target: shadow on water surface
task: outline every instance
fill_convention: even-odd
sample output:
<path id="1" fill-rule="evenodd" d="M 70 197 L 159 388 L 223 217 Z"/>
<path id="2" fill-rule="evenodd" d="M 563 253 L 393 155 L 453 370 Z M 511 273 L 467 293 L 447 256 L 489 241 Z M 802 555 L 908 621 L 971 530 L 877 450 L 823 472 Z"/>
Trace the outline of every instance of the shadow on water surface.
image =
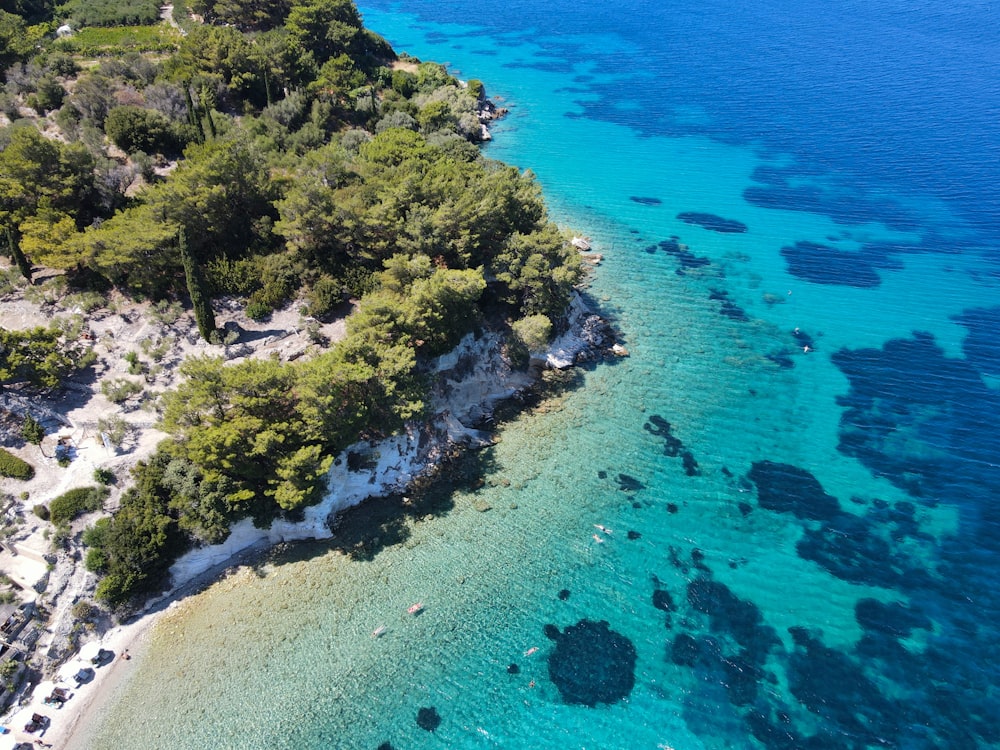
<path id="1" fill-rule="evenodd" d="M 499 471 L 494 451 L 491 446 L 476 450 L 456 448 L 442 461 L 437 473 L 432 477 L 421 480 L 404 495 L 396 494 L 371 498 L 338 514 L 334 535 L 328 540 L 305 541 L 288 545 L 270 554 L 255 567 L 261 576 L 265 566 L 307 561 L 332 551 L 342 552 L 353 560 L 370 561 L 387 548 L 404 543 L 410 538 L 412 524 L 445 515 L 455 509 L 455 492 L 471 493 L 483 486 L 485 478 Z M 584 370 L 596 366 L 596 362 L 585 362 L 580 366 L 563 370 L 547 370 L 532 388 L 498 405 L 486 423 L 476 425 L 480 429 L 494 429 L 526 412 L 557 408 L 558 398 L 583 385 Z M 603 360 L 609 365 L 618 362 L 618 358 Z"/>

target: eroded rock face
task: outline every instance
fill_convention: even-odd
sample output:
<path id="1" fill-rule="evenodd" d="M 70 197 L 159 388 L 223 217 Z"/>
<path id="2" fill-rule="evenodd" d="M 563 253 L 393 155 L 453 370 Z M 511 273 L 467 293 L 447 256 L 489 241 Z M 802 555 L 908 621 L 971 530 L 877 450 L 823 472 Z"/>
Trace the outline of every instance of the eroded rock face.
<path id="1" fill-rule="evenodd" d="M 585 619 L 559 633 L 554 633 L 555 648 L 548 657 L 549 675 L 565 703 L 586 705 L 592 707 L 600 703 L 613 703 L 628 696 L 634 687 L 635 647 L 629 639 L 611 629 L 606 621 L 593 621 Z"/>

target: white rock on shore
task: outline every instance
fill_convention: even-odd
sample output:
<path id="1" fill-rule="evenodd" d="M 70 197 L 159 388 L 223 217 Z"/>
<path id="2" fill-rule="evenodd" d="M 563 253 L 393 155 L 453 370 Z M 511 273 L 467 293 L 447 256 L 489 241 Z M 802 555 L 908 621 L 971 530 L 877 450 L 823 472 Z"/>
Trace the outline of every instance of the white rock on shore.
<path id="1" fill-rule="evenodd" d="M 337 456 L 327 478 L 328 493 L 320 503 L 305 509 L 304 521 L 293 523 L 279 518 L 267 529 L 257 529 L 249 518 L 233 525 L 231 533 L 224 543 L 194 549 L 182 556 L 170 569 L 173 585 L 180 585 L 220 565 L 252 547 L 300 540 L 329 538 L 335 533 L 330 527 L 330 519 L 343 510 L 353 507 L 370 498 L 404 492 L 417 477 L 434 470 L 439 459 L 453 444 L 479 447 L 491 442 L 488 434 L 476 429 L 474 425 L 487 418 L 499 403 L 530 387 L 534 381 L 532 375 L 512 369 L 501 353 L 503 341 L 499 334 L 488 333 L 478 338 L 470 333 L 451 351 L 439 358 L 432 369 L 439 378 L 431 403 L 432 417 L 426 425 L 411 423 L 404 433 L 381 440 L 354 444 Z M 569 331 L 555 341 L 543 358 L 548 366 L 562 369 L 572 365 L 580 353 L 593 345 L 585 334 L 587 320 L 597 317 L 586 306 L 579 295 L 575 295 L 571 306 Z M 350 464 L 358 462 L 364 465 L 351 471 Z"/>

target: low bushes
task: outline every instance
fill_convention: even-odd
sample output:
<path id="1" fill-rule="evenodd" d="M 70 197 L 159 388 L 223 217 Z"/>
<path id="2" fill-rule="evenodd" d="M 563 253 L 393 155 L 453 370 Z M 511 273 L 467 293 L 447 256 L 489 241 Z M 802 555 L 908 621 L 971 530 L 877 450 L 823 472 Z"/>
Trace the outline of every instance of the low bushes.
<path id="1" fill-rule="evenodd" d="M 107 380 L 101 383 L 101 391 L 112 403 L 119 404 L 143 391 L 143 386 L 137 382 L 122 378 Z"/>
<path id="2" fill-rule="evenodd" d="M 107 487 L 92 486 L 72 489 L 52 500 L 49 507 L 51 522 L 56 525 L 68 523 L 84 513 L 100 510 L 109 492 Z"/>
<path id="3" fill-rule="evenodd" d="M 2 448 L 0 448 L 0 476 L 24 480 L 30 480 L 34 475 L 34 469 L 30 464 Z"/>

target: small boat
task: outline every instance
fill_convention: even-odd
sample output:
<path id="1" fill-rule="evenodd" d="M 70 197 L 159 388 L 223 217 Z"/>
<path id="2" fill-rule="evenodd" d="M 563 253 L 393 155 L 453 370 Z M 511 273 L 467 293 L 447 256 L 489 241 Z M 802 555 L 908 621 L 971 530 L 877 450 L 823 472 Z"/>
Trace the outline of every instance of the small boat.
<path id="1" fill-rule="evenodd" d="M 411 605 L 407 610 L 408 614 L 415 615 L 423 611 L 425 605 L 421 602 L 419 602 Z"/>
<path id="2" fill-rule="evenodd" d="M 373 638 L 378 638 L 387 632 L 387 626 L 383 624 L 378 626 L 377 628 L 372 631 L 371 636 Z"/>

